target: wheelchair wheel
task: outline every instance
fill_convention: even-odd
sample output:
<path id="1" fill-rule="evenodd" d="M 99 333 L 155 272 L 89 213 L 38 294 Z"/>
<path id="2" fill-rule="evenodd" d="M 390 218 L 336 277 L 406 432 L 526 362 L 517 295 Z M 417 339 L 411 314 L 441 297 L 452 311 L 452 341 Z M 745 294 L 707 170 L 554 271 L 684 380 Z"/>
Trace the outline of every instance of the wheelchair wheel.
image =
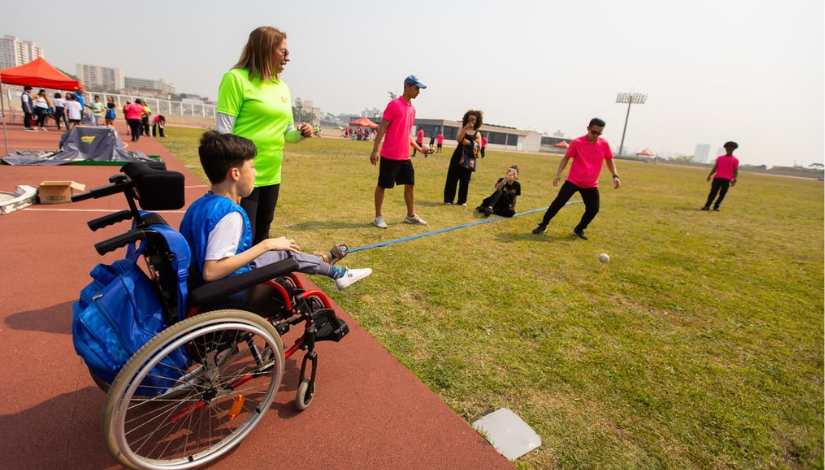
<path id="1" fill-rule="evenodd" d="M 236 310 L 220 310 L 192 317 L 169 327 L 141 348 L 127 363 L 111 385 L 103 415 L 103 434 L 109 451 L 121 465 L 134 469 L 190 469 L 217 459 L 237 445 L 257 424 L 270 407 L 282 379 L 285 359 L 282 341 L 277 332 L 267 320 L 252 313 Z M 181 352 L 183 348 L 192 360 L 188 370 L 177 371 L 182 377 L 167 393 L 151 397 L 136 396 L 143 381 L 161 361 Z"/>
<path id="2" fill-rule="evenodd" d="M 311 379 L 305 378 L 299 385 L 296 394 L 295 404 L 298 409 L 302 411 L 308 408 L 312 401 L 314 396 L 314 384 L 311 384 Z"/>

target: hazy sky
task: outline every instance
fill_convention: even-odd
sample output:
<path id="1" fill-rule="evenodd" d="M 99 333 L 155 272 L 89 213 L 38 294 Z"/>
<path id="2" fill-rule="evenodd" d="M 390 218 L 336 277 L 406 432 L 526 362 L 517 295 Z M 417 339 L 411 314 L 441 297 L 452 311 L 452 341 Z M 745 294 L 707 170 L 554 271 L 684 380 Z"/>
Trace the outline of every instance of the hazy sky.
<path id="1" fill-rule="evenodd" d="M 42 46 L 48 61 L 74 74 L 76 62 L 122 68 L 127 76 L 170 79 L 180 92 L 198 93 L 215 99 L 221 75 L 236 62 L 251 29 L 267 24 L 286 31 L 292 60 L 282 75 L 295 97 L 310 99 L 325 112 L 358 114 L 365 107 L 385 107 L 389 91 L 401 91 L 404 76 L 414 72 L 428 87 L 415 102 L 418 117 L 458 119 L 469 108 L 483 109 L 486 122 L 545 132 L 563 131 L 569 138 L 584 134 L 588 119 L 599 116 L 607 122 L 605 135 L 615 150 L 619 148 L 626 107 L 615 103 L 616 93 L 632 91 L 650 95 L 647 104 L 632 107 L 625 147 L 693 154 L 697 143 L 710 144 L 712 155 L 726 140 L 737 140 L 742 163 L 777 165 L 824 162 L 825 55 L 823 0 L 793 0 L 778 2 L 737 0 L 643 1 L 432 1 L 402 2 L 378 1 L 186 1 L 142 2 L 76 1 L 68 14 L 63 1 L 42 0 L 37 2 L 5 2 L 0 9 L 0 34 L 14 35 Z"/>

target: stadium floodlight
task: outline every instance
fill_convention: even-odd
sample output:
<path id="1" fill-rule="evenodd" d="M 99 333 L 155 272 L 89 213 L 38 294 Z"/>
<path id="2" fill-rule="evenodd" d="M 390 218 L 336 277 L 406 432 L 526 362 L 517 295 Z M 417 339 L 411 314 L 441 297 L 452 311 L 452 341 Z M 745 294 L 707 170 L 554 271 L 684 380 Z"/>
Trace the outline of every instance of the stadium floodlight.
<path id="1" fill-rule="evenodd" d="M 633 93 L 618 93 L 616 103 L 620 104 L 627 103 L 628 105 L 624 127 L 619 151 L 618 155 L 621 156 L 623 149 L 623 145 L 625 137 L 630 110 L 632 104 L 645 104 L 647 98 L 647 94 Z"/>

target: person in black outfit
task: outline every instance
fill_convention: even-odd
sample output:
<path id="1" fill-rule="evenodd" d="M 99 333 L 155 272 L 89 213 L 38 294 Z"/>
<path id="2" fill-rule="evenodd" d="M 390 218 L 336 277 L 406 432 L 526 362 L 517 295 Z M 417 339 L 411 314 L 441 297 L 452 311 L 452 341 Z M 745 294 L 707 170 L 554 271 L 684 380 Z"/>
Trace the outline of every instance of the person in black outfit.
<path id="1" fill-rule="evenodd" d="M 482 201 L 481 205 L 477 207 L 477 211 L 484 214 L 486 218 L 493 213 L 505 217 L 513 217 L 516 213 L 515 208 L 518 196 L 522 194 L 520 184 L 517 180 L 519 169 L 514 165 L 509 167 L 504 178 L 499 178 L 495 186 L 495 190 L 492 195 L 486 198 Z"/>
<path id="2" fill-rule="evenodd" d="M 463 126 L 458 130 L 457 140 L 458 144 L 452 155 L 450 162 L 444 190 L 444 203 L 448 205 L 453 203 L 456 193 L 456 186 L 458 183 L 458 199 L 455 204 L 466 205 L 470 179 L 476 168 L 477 150 L 480 146 L 480 134 L 477 130 L 483 125 L 483 112 L 476 110 L 469 110 L 464 115 L 462 121 Z"/>

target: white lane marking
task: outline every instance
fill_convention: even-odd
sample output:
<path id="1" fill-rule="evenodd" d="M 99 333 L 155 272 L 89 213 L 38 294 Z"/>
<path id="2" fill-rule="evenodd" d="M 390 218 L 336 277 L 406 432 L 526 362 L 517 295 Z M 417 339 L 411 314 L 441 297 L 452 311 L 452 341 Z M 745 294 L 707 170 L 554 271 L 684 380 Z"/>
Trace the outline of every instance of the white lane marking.
<path id="1" fill-rule="evenodd" d="M 121 210 L 107 209 L 62 209 L 32 208 L 28 208 L 27 211 L 59 212 L 104 212 L 113 213 L 118 212 Z M 185 213 L 185 211 L 157 210 L 159 211 L 153 211 L 151 212 L 164 213 Z"/>

